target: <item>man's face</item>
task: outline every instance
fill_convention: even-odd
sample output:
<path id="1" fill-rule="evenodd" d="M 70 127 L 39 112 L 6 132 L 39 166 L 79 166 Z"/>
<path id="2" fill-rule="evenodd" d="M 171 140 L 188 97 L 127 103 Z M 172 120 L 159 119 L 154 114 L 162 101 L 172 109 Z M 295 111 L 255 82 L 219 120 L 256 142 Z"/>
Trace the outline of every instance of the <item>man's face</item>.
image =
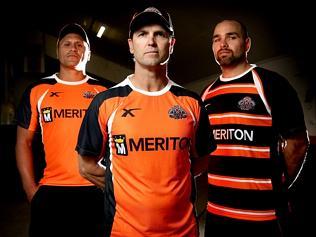
<path id="1" fill-rule="evenodd" d="M 79 70 L 83 67 L 86 67 L 85 66 L 88 61 L 90 56 L 90 52 L 88 44 L 84 41 L 80 35 L 73 33 L 69 33 L 61 39 L 58 45 L 58 57 L 61 64 L 67 67 L 73 67 Z"/>
<path id="2" fill-rule="evenodd" d="M 135 59 L 135 63 L 145 66 L 154 66 L 161 65 L 165 64 L 168 60 L 171 53 L 172 53 L 172 49 L 174 44 L 174 39 L 170 37 L 169 33 L 161 26 L 156 24 L 145 26 L 134 32 L 132 39 L 128 39 L 129 48 L 131 53 L 133 54 Z"/>
<path id="3" fill-rule="evenodd" d="M 246 60 L 247 52 L 250 46 L 249 38 L 244 39 L 242 34 L 241 27 L 239 23 L 234 21 L 223 21 L 215 27 L 212 39 L 212 48 L 215 59 L 220 66 L 225 66 L 234 65 Z"/>

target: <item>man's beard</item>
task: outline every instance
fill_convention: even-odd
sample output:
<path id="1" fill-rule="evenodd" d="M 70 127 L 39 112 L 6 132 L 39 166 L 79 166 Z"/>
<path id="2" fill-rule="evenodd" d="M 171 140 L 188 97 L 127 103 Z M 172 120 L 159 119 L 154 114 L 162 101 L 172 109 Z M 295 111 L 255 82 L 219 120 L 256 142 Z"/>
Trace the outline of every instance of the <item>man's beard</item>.
<path id="1" fill-rule="evenodd" d="M 231 56 L 219 57 L 217 57 L 217 62 L 218 62 L 220 66 L 231 66 L 236 65 L 245 60 L 245 54 L 241 54 L 236 56 L 232 54 Z"/>

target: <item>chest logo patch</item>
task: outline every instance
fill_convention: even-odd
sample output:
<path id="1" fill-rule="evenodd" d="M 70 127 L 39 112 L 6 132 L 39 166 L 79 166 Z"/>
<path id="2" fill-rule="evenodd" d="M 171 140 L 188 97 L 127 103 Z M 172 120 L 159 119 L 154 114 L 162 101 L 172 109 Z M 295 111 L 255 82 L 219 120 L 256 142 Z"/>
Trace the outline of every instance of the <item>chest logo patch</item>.
<path id="1" fill-rule="evenodd" d="M 177 105 L 173 106 L 173 107 L 169 109 L 168 114 L 170 118 L 179 119 L 183 119 L 187 117 L 187 113 L 186 112 L 181 106 Z"/>
<path id="2" fill-rule="evenodd" d="M 251 97 L 247 96 L 245 97 L 238 102 L 238 107 L 242 110 L 246 111 L 253 110 L 255 106 L 256 105 L 254 100 Z"/>
<path id="3" fill-rule="evenodd" d="M 52 107 L 45 107 L 47 108 L 43 108 L 41 109 L 43 121 L 46 122 L 51 122 L 53 121 L 52 112 Z"/>
<path id="4" fill-rule="evenodd" d="M 116 154 L 119 155 L 127 156 L 128 154 L 128 152 L 126 142 L 126 136 L 124 135 L 113 135 L 113 138 L 116 150 Z"/>

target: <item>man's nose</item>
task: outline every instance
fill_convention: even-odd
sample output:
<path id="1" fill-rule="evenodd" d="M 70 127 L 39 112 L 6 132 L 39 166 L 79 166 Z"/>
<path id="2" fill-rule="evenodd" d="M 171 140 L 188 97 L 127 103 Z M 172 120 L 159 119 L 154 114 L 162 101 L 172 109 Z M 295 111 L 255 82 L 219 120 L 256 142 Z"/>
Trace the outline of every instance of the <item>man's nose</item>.
<path id="1" fill-rule="evenodd" d="M 155 37 L 154 35 L 149 35 L 148 40 L 148 45 L 155 45 L 156 44 Z"/>
<path id="2" fill-rule="evenodd" d="M 228 46 L 227 41 L 224 39 L 222 39 L 220 43 L 221 48 L 227 48 Z"/>

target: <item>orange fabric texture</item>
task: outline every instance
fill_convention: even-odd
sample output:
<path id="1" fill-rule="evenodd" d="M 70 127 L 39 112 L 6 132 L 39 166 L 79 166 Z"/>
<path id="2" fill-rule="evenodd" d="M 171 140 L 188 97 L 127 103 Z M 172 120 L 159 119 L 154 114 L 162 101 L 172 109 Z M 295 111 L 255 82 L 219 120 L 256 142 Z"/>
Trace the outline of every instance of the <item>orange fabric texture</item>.
<path id="1" fill-rule="evenodd" d="M 259 211 L 255 210 L 246 210 L 223 207 L 218 205 L 213 204 L 209 202 L 207 206 L 207 210 L 212 213 L 219 215 L 237 219 L 253 221 L 264 221 L 275 220 L 276 218 L 276 214 L 274 209 L 272 210 Z"/>
<path id="2" fill-rule="evenodd" d="M 93 185 L 88 181 L 80 176 L 78 167 L 77 154 L 75 147 L 77 141 L 78 133 L 83 117 L 93 97 L 98 93 L 107 89 L 103 86 L 95 83 L 91 84 L 87 83 L 88 78 L 80 82 L 67 83 L 63 83 L 54 75 L 46 80 L 58 80 L 58 83 L 45 83 L 45 79 L 39 84 L 32 88 L 30 92 L 30 100 L 31 118 L 28 129 L 35 131 L 39 123 L 42 131 L 42 139 L 44 146 L 46 165 L 43 177 L 40 181 L 40 185 L 78 186 Z"/>
<path id="3" fill-rule="evenodd" d="M 190 154 L 194 156 L 196 152 L 195 141 L 199 135 L 197 131 L 200 124 L 201 105 L 197 96 L 193 97 L 183 89 L 170 82 L 163 91 L 149 93 L 134 89 L 128 79 L 127 79 L 116 87 L 104 93 L 104 99 L 100 99 L 100 105 L 93 105 L 92 115 L 97 110 L 98 117 L 97 121 L 99 129 L 93 129 L 93 119 L 88 116 L 89 123 L 83 123 L 87 128 L 82 135 L 88 142 L 81 144 L 79 139 L 80 146 L 86 149 L 93 139 L 84 137 L 89 136 L 89 131 L 100 130 L 104 140 L 103 144 L 109 142 L 109 159 L 112 165 L 106 168 L 111 170 L 115 203 L 115 212 L 111 236 L 183 236 L 198 237 L 198 232 L 192 200 L 192 192 L 191 159 Z M 204 113 L 205 123 L 209 129 L 207 114 Z M 205 133 L 209 137 L 210 132 L 207 128 Z M 182 95 L 176 95 L 173 91 L 178 92 Z M 209 140 L 203 140 L 207 145 Z M 206 149 L 203 154 L 209 154 Z"/>

